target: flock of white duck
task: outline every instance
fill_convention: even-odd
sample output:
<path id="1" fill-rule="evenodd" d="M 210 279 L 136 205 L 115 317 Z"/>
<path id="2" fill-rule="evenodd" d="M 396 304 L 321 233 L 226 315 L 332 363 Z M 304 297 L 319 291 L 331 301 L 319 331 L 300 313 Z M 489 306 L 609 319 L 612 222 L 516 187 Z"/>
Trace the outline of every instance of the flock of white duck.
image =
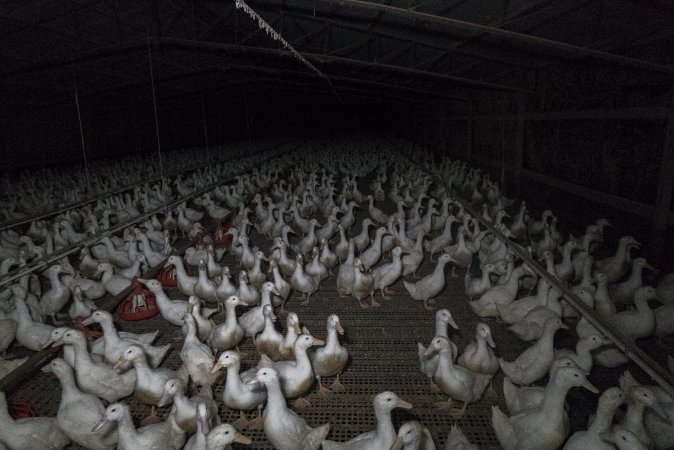
<path id="1" fill-rule="evenodd" d="M 503 392 L 509 415 L 494 405 L 491 423 L 504 449 L 669 448 L 674 446 L 674 398 L 661 387 L 640 384 L 626 371 L 618 386 L 603 391 L 588 429 L 569 436 L 567 391 L 578 386 L 599 393 L 587 379 L 594 364 L 616 368 L 628 359 L 583 317 L 578 318 L 576 351 L 554 349 L 554 335 L 575 313 L 561 294 L 514 257 L 504 242 L 484 230 L 456 199 L 457 192 L 482 208 L 482 217 L 514 240 L 525 243 L 551 274 L 565 283 L 596 312 L 631 338 L 671 335 L 674 329 L 674 275 L 665 276 L 658 288 L 642 285 L 642 269 L 653 270 L 643 258 L 633 258 L 630 251 L 640 246 L 633 237 L 622 237 L 614 256 L 599 260 L 592 256 L 603 242 L 605 219 L 588 226 L 583 237 L 563 239 L 552 211 L 545 211 L 539 219 L 530 218 L 525 204 L 514 205 L 488 177 L 460 162 L 447 160 L 425 172 L 395 154 L 366 159 L 362 155 L 337 152 L 266 162 L 229 185 L 195 198 L 196 210 L 183 203 L 160 219 L 156 217 L 83 249 L 76 269 L 66 257 L 45 271 L 50 286 L 43 293 L 37 280 L 27 275 L 2 293 L 0 308 L 0 345 L 4 352 L 13 341 L 31 350 L 63 345 L 63 354 L 42 369 L 56 375 L 63 389 L 57 416 L 14 420 L 9 416 L 4 394 L 0 395 L 0 442 L 9 449 L 62 448 L 72 442 L 91 449 L 223 449 L 234 443 L 251 443 L 239 430 L 262 427 L 270 443 L 279 450 L 344 449 L 436 449 L 429 431 L 420 422 L 405 422 L 396 433 L 390 411 L 412 406 L 392 392 L 382 392 L 373 399 L 377 428 L 344 443 L 327 440 L 330 423 L 314 428 L 286 404 L 292 398 L 296 411 L 309 404 L 305 397 L 316 379 L 322 397 L 344 390 L 339 378 L 350 356 L 338 337 L 345 332 L 337 314 L 326 314 L 326 339 L 317 339 L 302 325 L 298 314 L 283 310 L 292 290 L 303 295 L 300 305 L 315 301 L 322 281 L 334 274 L 339 294 L 353 297 L 363 309 L 378 307 L 375 291 L 385 300 L 390 286 L 402 278 L 410 297 L 432 310 L 445 286 L 445 265 L 467 270 L 464 281 L 470 307 L 479 318 L 510 323 L 509 330 L 531 345 L 512 362 L 497 357 L 489 324 L 478 322 L 475 340 L 461 351 L 450 339 L 448 327 L 458 328 L 448 308 L 435 311 L 435 330 L 428 346 L 418 345 L 419 368 L 430 380 L 431 389 L 448 397 L 434 406 L 459 419 L 470 404 L 496 394 L 491 381 L 499 369 L 504 372 Z M 24 234 L 1 232 L 3 274 L 29 254 L 38 257 L 56 249 L 58 239 L 75 244 L 92 224 L 148 209 L 172 199 L 170 189 L 145 185 L 126 200 L 104 202 L 60 215 L 50 224 L 36 220 Z M 153 346 L 158 333 L 136 334 L 116 330 L 111 313 L 98 309 L 95 300 L 107 294 L 118 295 L 148 268 L 162 264 L 174 270 L 178 290 L 189 299 L 171 299 L 158 279 L 138 278 L 155 295 L 160 315 L 180 331 L 182 365 L 177 371 L 160 366 L 171 345 Z M 201 218 L 224 219 L 232 210 L 231 247 L 217 247 L 206 237 L 204 246 L 190 247 L 183 258 L 169 253 L 177 232 L 192 239 L 202 232 Z M 160 407 L 173 404 L 168 418 L 136 428 L 124 399 L 132 395 L 145 404 Z M 93 343 L 78 329 L 58 327 L 63 311 L 86 326 L 98 322 L 104 335 Z M 221 424 L 212 386 L 224 382 L 222 405 L 241 412 L 235 424 Z M 250 337 L 261 358 L 256 366 L 243 370 L 239 344 Z M 184 196 L 216 178 L 207 170 L 200 174 L 207 179 L 175 180 L 176 191 Z M 448 436 L 447 449 L 474 448 L 456 426 Z M 427 255 L 436 269 L 419 280 L 415 274 Z M 368 209 L 359 234 L 352 234 L 358 208 Z M 219 263 L 227 251 L 236 256 L 240 265 L 228 267 Z M 287 321 L 285 336 L 276 329 L 277 314 Z M 367 177 L 370 195 L 360 193 L 358 179 Z M 5 373 L 24 360 L 2 361 Z M 210 317 L 224 308 L 225 320 L 216 324 Z M 433 174 L 448 183 L 452 193 L 433 181 Z M 648 302 L 654 298 L 665 305 L 653 311 Z M 320 379 L 335 376 L 329 390 Z M 185 263 L 196 267 L 197 274 L 188 273 Z M 257 410 L 257 416 L 249 421 L 245 413 Z M 535 294 L 517 298 L 518 293 L 535 290 Z M 549 375 L 546 386 L 533 385 Z M 396 208 L 384 208 L 387 197 Z"/>
<path id="2" fill-rule="evenodd" d="M 220 146 L 216 146 L 209 151 L 202 149 L 192 149 L 169 152 L 162 152 L 161 164 L 155 154 L 140 154 L 118 159 L 103 161 L 99 160 L 90 166 L 68 164 L 68 170 L 42 168 L 36 169 L 32 167 L 15 176 L 2 176 L 2 195 L 0 199 L 0 224 L 9 224 L 29 219 L 34 216 L 41 215 L 100 196 L 105 196 L 117 191 L 122 191 L 130 186 L 141 184 L 147 180 L 178 173 L 184 173 L 191 167 L 202 167 L 214 164 L 218 160 L 217 156 L 225 154 Z M 242 157 L 251 151 L 249 144 L 244 145 L 229 145 L 225 155 L 230 158 Z"/>

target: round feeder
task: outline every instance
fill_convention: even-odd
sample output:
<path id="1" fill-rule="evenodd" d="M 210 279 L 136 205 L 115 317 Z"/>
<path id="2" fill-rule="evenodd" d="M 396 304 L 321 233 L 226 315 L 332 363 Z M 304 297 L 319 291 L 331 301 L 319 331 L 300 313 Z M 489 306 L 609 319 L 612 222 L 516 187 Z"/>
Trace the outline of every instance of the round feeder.
<path id="1" fill-rule="evenodd" d="M 175 267 L 164 267 L 157 273 L 157 278 L 161 283 L 163 287 L 177 287 L 176 271 Z M 186 272 L 190 276 L 192 276 L 193 272 L 192 266 L 182 261 Z"/>
<path id="2" fill-rule="evenodd" d="M 224 219 L 215 221 L 214 229 L 212 233 L 212 237 L 213 243 L 215 247 L 226 247 L 230 245 L 232 240 L 232 236 L 225 233 L 230 229 L 232 225 L 232 220 L 230 216 L 228 216 Z"/>
<path id="3" fill-rule="evenodd" d="M 38 414 L 29 401 L 24 398 L 20 393 L 16 393 L 10 397 L 8 403 L 8 411 L 11 417 L 15 420 L 29 418 L 38 416 Z"/>
<path id="4" fill-rule="evenodd" d="M 156 301 L 155 295 L 134 278 L 132 281 L 132 291 L 120 304 L 117 311 L 120 318 L 126 321 L 136 321 L 148 319 L 158 314 L 159 312 Z"/>

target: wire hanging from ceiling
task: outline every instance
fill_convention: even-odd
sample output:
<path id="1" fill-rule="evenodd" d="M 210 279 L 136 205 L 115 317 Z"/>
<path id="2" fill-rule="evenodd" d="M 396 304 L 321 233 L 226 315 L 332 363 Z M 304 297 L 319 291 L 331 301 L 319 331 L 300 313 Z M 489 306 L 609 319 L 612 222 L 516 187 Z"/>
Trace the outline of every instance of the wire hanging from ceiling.
<path id="1" fill-rule="evenodd" d="M 243 0 L 234 0 L 237 9 L 241 9 L 254 20 L 257 22 L 258 27 L 266 32 L 266 34 L 274 40 L 279 42 L 297 59 L 310 69 L 326 80 L 339 102 L 344 104 L 328 76 L 323 73 L 310 62 L 288 42 L 277 32 L 255 11 Z"/>
<path id="2" fill-rule="evenodd" d="M 158 151 L 159 159 L 160 175 L 161 177 L 160 190 L 164 191 L 165 187 L 164 173 L 161 149 L 160 137 L 159 133 L 158 120 L 156 100 L 152 60 L 149 35 L 146 29 L 146 34 L 149 64 L 151 83 L 152 96 L 154 112 L 155 127 Z M 166 196 L 163 191 L 162 200 L 163 198 L 165 213 L 167 208 L 166 203 Z"/>
<path id="3" fill-rule="evenodd" d="M 85 142 L 83 132 L 83 128 L 80 109 L 78 88 L 76 78 L 73 72 L 73 80 L 75 91 L 75 101 L 77 112 L 81 142 L 83 158 L 84 162 L 87 187 L 88 195 L 92 189 L 88 167 L 86 152 Z"/>
<path id="4" fill-rule="evenodd" d="M 211 160 L 208 135 L 207 128 L 207 126 L 205 110 L 204 97 L 202 93 L 201 99 L 202 113 L 203 127 L 205 139 L 207 156 L 207 161 L 210 165 Z"/>

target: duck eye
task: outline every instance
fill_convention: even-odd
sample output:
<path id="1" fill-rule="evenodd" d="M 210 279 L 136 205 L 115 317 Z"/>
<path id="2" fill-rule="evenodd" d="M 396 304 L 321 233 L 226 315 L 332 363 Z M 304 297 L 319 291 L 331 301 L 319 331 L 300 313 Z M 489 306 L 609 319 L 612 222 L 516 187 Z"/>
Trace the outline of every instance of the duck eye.
<path id="1" fill-rule="evenodd" d="M 225 430 L 225 435 L 231 434 L 230 433 L 230 432 L 228 429 L 226 432 Z"/>

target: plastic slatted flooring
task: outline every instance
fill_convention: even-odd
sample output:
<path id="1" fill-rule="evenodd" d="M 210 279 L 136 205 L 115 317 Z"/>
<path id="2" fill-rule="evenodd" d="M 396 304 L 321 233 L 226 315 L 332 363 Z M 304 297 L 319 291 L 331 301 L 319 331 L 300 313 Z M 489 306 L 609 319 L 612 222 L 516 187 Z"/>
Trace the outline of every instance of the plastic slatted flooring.
<path id="1" fill-rule="evenodd" d="M 301 321 L 316 337 L 324 338 L 327 315 L 337 313 L 346 332 L 340 339 L 350 351 L 350 361 L 341 378 L 346 390 L 329 398 L 319 397 L 316 383 L 306 396 L 312 405 L 298 412 L 312 427 L 331 422 L 330 440 L 344 441 L 376 427 L 372 405 L 373 396 L 389 389 L 415 406 L 410 410 L 393 410 L 393 421 L 396 429 L 406 420 L 418 420 L 429 428 L 438 447 L 443 448 L 451 426 L 455 421 L 448 414 L 433 407 L 433 403 L 445 400 L 447 396 L 431 393 L 428 379 L 418 370 L 417 341 L 427 346 L 434 334 L 435 313 L 424 308 L 422 303 L 411 299 L 400 280 L 391 288 L 397 292 L 390 300 L 380 300 L 381 308 L 361 309 L 354 298 L 338 296 L 334 276 L 324 281 L 308 306 L 298 305 L 299 294 L 292 293 L 285 310 L 297 312 Z M 437 308 L 449 308 L 460 330 L 450 329 L 450 338 L 462 349 L 473 340 L 478 317 L 469 308 L 463 285 L 464 271 L 456 270 L 457 277 L 452 277 L 448 267 L 445 288 L 436 301 Z M 501 448 L 491 427 L 491 405 L 498 404 L 506 412 L 502 394 L 503 375 L 499 372 L 494 379 L 495 388 L 499 395 L 498 399 L 483 398 L 480 402 L 470 405 L 464 417 L 456 421 L 470 441 L 484 449 Z M 54 416 L 59 408 L 60 388 L 54 375 L 38 372 L 19 389 L 21 397 L 28 399 L 40 414 Z M 580 389 L 573 389 L 567 398 L 571 408 L 571 429 L 584 429 L 588 417 L 596 408 L 596 396 Z M 504 324 L 489 320 L 496 347 L 496 354 L 508 360 L 514 360 L 527 346 L 505 328 Z M 170 343 L 178 329 L 157 316 L 142 322 L 117 321 L 120 329 L 140 333 L 160 329 L 160 336 L 156 344 Z M 622 369 L 594 370 L 590 379 L 601 389 L 614 385 Z M 221 402 L 224 378 L 214 386 L 214 395 L 219 404 L 222 422 L 231 422 L 238 418 L 238 411 L 229 410 Z M 261 430 L 243 430 L 253 441 L 253 445 L 234 448 L 273 449 Z M 136 425 L 150 413 L 150 407 L 140 404 L 133 398 L 124 400 L 130 405 Z M 246 339 L 240 347 L 246 355 L 243 370 L 258 362 L 251 339 Z M 176 370 L 180 365 L 180 343 L 175 344 L 162 365 Z M 573 348 L 575 340 L 571 331 L 560 330 L 556 337 L 556 346 Z M 256 235 L 253 229 L 251 245 L 257 245 L 266 251 L 271 243 Z M 418 273 L 422 277 L 431 272 L 435 265 L 426 257 Z M 223 261 L 236 275 L 240 269 L 232 256 L 227 254 Z M 175 289 L 166 289 L 171 298 L 185 297 Z M 362 211 L 351 235 L 355 236 L 361 227 Z M 278 317 L 277 326 L 285 332 L 285 318 Z M 159 409 L 159 413 L 165 418 L 171 406 Z M 215 316 L 216 324 L 224 320 L 224 312 Z M 327 388 L 334 379 L 326 378 L 324 382 Z"/>

